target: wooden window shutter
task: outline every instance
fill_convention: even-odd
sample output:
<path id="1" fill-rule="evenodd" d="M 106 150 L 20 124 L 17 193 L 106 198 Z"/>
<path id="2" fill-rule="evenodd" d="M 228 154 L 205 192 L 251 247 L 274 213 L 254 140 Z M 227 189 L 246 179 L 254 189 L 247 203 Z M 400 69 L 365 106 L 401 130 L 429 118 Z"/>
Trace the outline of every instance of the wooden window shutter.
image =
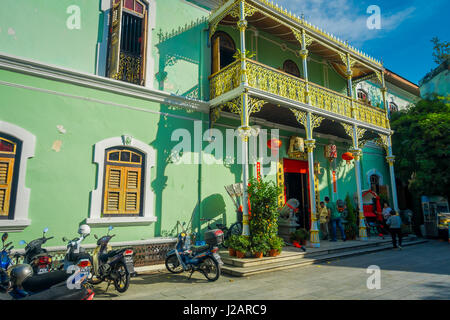
<path id="1" fill-rule="evenodd" d="M 136 215 L 140 214 L 141 206 L 141 192 L 143 188 L 142 181 L 142 156 L 129 150 L 120 150 L 114 149 L 106 153 L 107 162 L 105 172 L 104 196 L 103 209 L 103 214 L 110 215 Z"/>
<path id="2" fill-rule="evenodd" d="M 218 37 L 213 38 L 213 42 L 212 67 L 212 74 L 214 74 L 220 71 L 220 36 L 216 36 Z"/>
<path id="3" fill-rule="evenodd" d="M 118 77 L 120 61 L 120 47 L 122 24 L 122 0 L 115 0 L 111 12 L 110 42 L 109 53 L 109 60 L 108 77 L 112 78 L 116 78 Z"/>
<path id="4" fill-rule="evenodd" d="M 0 158 L 0 216 L 9 216 L 10 199 L 12 183 L 13 173 L 14 162 L 14 158 Z"/>

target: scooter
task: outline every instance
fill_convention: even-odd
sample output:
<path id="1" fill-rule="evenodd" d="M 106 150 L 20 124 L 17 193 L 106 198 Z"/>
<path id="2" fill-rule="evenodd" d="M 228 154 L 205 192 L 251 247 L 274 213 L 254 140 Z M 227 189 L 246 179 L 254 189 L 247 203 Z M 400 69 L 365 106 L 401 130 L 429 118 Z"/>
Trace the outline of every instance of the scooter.
<path id="1" fill-rule="evenodd" d="M 10 258 L 10 254 L 14 246 L 12 246 L 12 242 L 10 242 L 6 244 L 5 243 L 8 237 L 8 233 L 4 233 L 1 238 L 3 246 L 2 250 L 0 253 L 0 265 L 1 269 L 6 270 L 10 267 L 12 263 L 12 259 Z"/>
<path id="2" fill-rule="evenodd" d="M 90 233 L 90 227 L 87 225 L 81 225 L 78 230 L 80 237 L 69 241 L 66 237 L 61 238 L 64 242 L 68 242 L 66 254 L 63 262 L 63 265 L 59 268 L 68 271 L 74 267 L 71 266 L 77 266 L 79 270 L 82 274 L 86 274 L 89 278 L 90 274 L 92 265 L 92 258 L 89 254 L 84 251 L 86 250 L 80 246 L 82 242 Z"/>
<path id="3" fill-rule="evenodd" d="M 220 229 L 216 229 L 207 231 L 204 236 L 206 245 L 202 246 L 191 246 L 186 230 L 183 231 L 178 235 L 175 249 L 171 250 L 166 254 L 165 265 L 169 272 L 176 274 L 186 271 L 190 271 L 190 275 L 188 279 L 190 279 L 195 271 L 198 271 L 204 275 L 208 281 L 215 281 L 220 277 L 222 262 L 220 255 L 218 253 L 219 249 L 219 245 L 223 242 L 224 234 Z"/>
<path id="4" fill-rule="evenodd" d="M 43 230 L 43 236 L 40 238 L 34 240 L 27 244 L 27 242 L 22 239 L 19 243 L 21 246 L 26 244 L 24 258 L 24 263 L 31 265 L 35 274 L 41 274 L 49 272 L 51 270 L 52 262 L 52 257 L 48 254 L 46 249 L 42 248 L 42 245 L 54 237 L 47 238 L 45 235 L 48 231 L 48 227 Z"/>
<path id="5" fill-rule="evenodd" d="M 108 281 L 108 286 L 106 290 L 108 290 L 110 284 L 113 282 L 116 290 L 121 293 L 125 292 L 129 288 L 130 277 L 135 275 L 133 256 L 133 250 L 129 248 L 113 250 L 109 243 L 109 241 L 116 235 L 108 235 L 113 228 L 113 227 L 109 226 L 107 235 L 104 236 L 99 239 L 96 234 L 94 239 L 98 239 L 96 248 L 93 253 L 93 266 L 92 277 L 88 280 L 92 284 L 98 284 L 104 281 Z"/>
<path id="6" fill-rule="evenodd" d="M 0 300 L 88 300 L 92 300 L 95 294 L 94 291 L 80 284 L 79 286 L 69 286 L 70 275 L 63 270 L 50 272 L 39 275 L 34 275 L 31 266 L 26 264 L 22 264 L 12 267 L 9 274 L 4 270 L 0 268 L 0 293 L 9 294 L 9 296 L 3 295 Z"/>

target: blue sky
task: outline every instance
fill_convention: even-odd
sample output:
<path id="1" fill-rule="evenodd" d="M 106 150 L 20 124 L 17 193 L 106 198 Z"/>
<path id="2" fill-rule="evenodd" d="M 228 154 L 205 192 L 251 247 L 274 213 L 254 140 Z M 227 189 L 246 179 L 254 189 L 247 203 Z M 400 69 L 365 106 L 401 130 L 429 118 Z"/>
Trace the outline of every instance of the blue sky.
<path id="1" fill-rule="evenodd" d="M 350 44 L 379 60 L 383 60 L 385 67 L 417 84 L 426 73 L 437 66 L 432 56 L 433 46 L 430 40 L 435 36 L 439 37 L 441 41 L 450 41 L 450 1 L 446 0 L 328 0 L 276 0 L 278 4 L 298 15 L 304 14 L 306 20 L 344 40 L 348 40 Z M 368 30 L 366 22 L 370 15 L 367 10 L 370 5 L 378 5 L 381 11 L 381 29 Z"/>

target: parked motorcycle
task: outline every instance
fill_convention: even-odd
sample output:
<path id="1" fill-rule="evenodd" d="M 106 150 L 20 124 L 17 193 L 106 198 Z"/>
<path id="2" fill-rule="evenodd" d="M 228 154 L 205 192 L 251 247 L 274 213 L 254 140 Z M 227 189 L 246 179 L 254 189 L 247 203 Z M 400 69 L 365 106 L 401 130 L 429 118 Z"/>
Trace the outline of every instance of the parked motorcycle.
<path id="1" fill-rule="evenodd" d="M 175 249 L 170 251 L 166 254 L 165 265 L 169 272 L 177 274 L 186 271 L 190 271 L 189 280 L 195 271 L 199 271 L 210 281 L 215 281 L 219 278 L 221 271 L 221 267 L 223 263 L 219 254 L 218 255 L 219 245 L 223 242 L 224 234 L 220 229 L 205 231 L 204 238 L 207 245 L 201 246 L 191 246 L 189 241 L 187 241 L 188 237 L 185 230 L 178 235 Z"/>
<path id="2" fill-rule="evenodd" d="M 11 299 L 16 300 L 92 300 L 95 294 L 92 290 L 80 284 L 79 286 L 68 286 L 72 279 L 70 274 L 63 270 L 50 272 L 39 275 L 33 275 L 33 270 L 31 266 L 27 264 L 20 264 L 11 267 L 9 274 L 4 270 L 0 268 L 0 293 L 9 293 L 9 299 L 5 299 L 5 296 L 0 298 L 2 300 L 7 300 Z M 82 283 L 83 279 L 78 279 L 78 283 Z"/>
<path id="3" fill-rule="evenodd" d="M 18 243 L 22 245 L 26 244 L 24 258 L 24 263 L 32 266 L 34 274 L 41 274 L 46 273 L 50 271 L 52 266 L 52 257 L 48 254 L 46 249 L 42 248 L 42 245 L 46 243 L 49 240 L 55 237 L 50 237 L 48 238 L 44 235 L 48 232 L 48 228 L 43 229 L 43 236 L 40 238 L 34 240 L 27 244 L 27 241 L 22 240 Z"/>
<path id="4" fill-rule="evenodd" d="M 80 237 L 69 240 L 64 236 L 62 240 L 65 242 L 68 242 L 66 254 L 61 268 L 67 271 L 73 266 L 77 266 L 82 274 L 86 274 L 89 278 L 90 274 L 92 265 L 92 258 L 81 246 L 82 241 L 88 236 L 90 235 L 90 227 L 87 225 L 81 225 L 78 230 Z"/>
<path id="5" fill-rule="evenodd" d="M 98 284 L 104 281 L 108 281 L 108 289 L 111 282 L 113 282 L 116 290 L 122 293 L 126 291 L 129 287 L 130 277 L 135 275 L 133 256 L 133 250 L 129 248 L 113 250 L 109 243 L 109 241 L 116 235 L 109 235 L 110 231 L 114 228 L 110 226 L 107 234 L 99 239 L 96 234 L 94 239 L 98 239 L 96 248 L 93 253 L 93 265 L 92 276 L 89 281 L 92 284 Z"/>
<path id="6" fill-rule="evenodd" d="M 1 269 L 6 270 L 10 267 L 12 263 L 12 259 L 10 257 L 11 250 L 15 247 L 13 245 L 12 247 L 12 242 L 10 242 L 6 244 L 5 243 L 8 238 L 8 233 L 4 233 L 1 238 L 3 247 L 0 253 L 0 265 Z"/>

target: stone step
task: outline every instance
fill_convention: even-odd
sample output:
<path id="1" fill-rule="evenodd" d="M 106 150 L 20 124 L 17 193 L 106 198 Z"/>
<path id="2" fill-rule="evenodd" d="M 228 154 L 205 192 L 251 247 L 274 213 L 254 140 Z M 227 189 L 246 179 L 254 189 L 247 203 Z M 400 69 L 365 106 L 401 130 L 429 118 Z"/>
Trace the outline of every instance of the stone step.
<path id="1" fill-rule="evenodd" d="M 380 251 L 392 249 L 392 244 L 384 244 L 373 247 L 369 247 L 348 251 L 329 254 L 313 257 L 298 256 L 294 258 L 285 260 L 272 261 L 269 263 L 256 264 L 244 267 L 240 267 L 226 264 L 222 267 L 222 272 L 233 276 L 242 277 L 263 273 L 300 267 L 332 260 L 354 256 L 359 255 L 372 253 Z M 404 247 L 414 245 L 425 243 L 428 242 L 425 240 L 414 240 L 410 241 L 406 241 L 403 245 Z"/>

